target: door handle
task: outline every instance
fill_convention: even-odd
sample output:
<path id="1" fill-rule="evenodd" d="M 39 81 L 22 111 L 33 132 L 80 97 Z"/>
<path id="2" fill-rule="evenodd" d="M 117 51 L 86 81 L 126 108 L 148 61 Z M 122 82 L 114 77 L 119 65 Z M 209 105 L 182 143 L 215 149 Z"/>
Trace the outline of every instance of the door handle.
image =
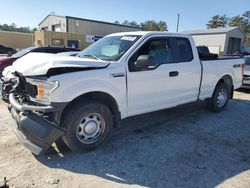
<path id="1" fill-rule="evenodd" d="M 169 73 L 169 77 L 175 77 L 179 75 L 179 72 L 177 71 L 172 71 L 170 72 Z"/>

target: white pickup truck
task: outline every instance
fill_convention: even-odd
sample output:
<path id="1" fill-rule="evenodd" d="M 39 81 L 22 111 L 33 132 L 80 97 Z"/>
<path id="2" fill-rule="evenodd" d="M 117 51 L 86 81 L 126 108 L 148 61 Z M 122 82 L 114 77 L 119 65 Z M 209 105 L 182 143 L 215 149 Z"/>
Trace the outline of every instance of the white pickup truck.
<path id="1" fill-rule="evenodd" d="M 206 100 L 208 108 L 217 113 L 225 108 L 234 90 L 240 87 L 242 83 L 244 64 L 244 59 L 225 59 L 204 61 L 200 60 L 195 44 L 191 36 L 182 34 L 174 34 L 162 32 L 128 32 L 108 35 L 90 46 L 81 52 L 78 57 L 67 57 L 37 53 L 30 54 L 16 61 L 13 65 L 4 70 L 2 93 L 3 99 L 9 103 L 9 109 L 15 122 L 14 127 L 15 132 L 20 141 L 35 154 L 40 154 L 61 137 L 68 147 L 74 151 L 82 151 L 91 150 L 103 142 L 113 127 L 119 127 L 120 120 L 128 117 L 172 107 L 199 100 Z"/>

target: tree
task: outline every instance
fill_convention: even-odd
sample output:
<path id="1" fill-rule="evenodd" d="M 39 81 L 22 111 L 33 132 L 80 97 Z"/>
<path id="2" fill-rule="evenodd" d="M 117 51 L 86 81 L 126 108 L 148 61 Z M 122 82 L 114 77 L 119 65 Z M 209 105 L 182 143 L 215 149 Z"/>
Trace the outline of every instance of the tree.
<path id="1" fill-rule="evenodd" d="M 133 21 L 128 23 L 130 24 L 128 25 L 138 27 L 140 25 L 136 23 L 138 22 Z"/>
<path id="2" fill-rule="evenodd" d="M 239 27 L 246 33 L 250 33 L 250 11 L 247 11 L 242 14 L 243 15 L 238 15 L 231 18 L 229 18 L 225 15 L 219 16 L 221 15 L 216 15 L 212 17 L 210 21 L 208 21 L 207 28 L 214 28 L 230 26 L 233 27 Z"/>
<path id="3" fill-rule="evenodd" d="M 114 23 L 116 24 L 120 24 L 120 22 L 116 20 Z"/>
<path id="4" fill-rule="evenodd" d="M 249 20 L 243 16 L 237 15 L 239 16 L 235 16 L 231 18 L 229 22 L 229 26 L 234 27 L 240 27 L 244 32 L 249 33 Z"/>
<path id="5" fill-rule="evenodd" d="M 129 21 L 127 20 L 126 20 L 121 24 L 125 25 L 129 25 Z"/>
<path id="6" fill-rule="evenodd" d="M 250 33 L 250 11 L 246 11 L 242 16 L 244 17 L 246 22 L 247 22 L 247 30 L 246 28 L 247 31 L 245 32 Z"/>
<path id="7" fill-rule="evenodd" d="M 36 30 L 38 29 L 36 28 L 31 29 L 30 27 L 16 27 L 18 26 L 14 23 L 13 23 L 9 25 L 7 24 L 0 25 L 0 30 L 5 31 L 21 32 L 26 33 L 32 33 Z"/>
<path id="8" fill-rule="evenodd" d="M 207 28 L 209 29 L 213 28 L 226 27 L 228 23 L 229 18 L 225 15 L 219 16 L 221 15 L 216 15 L 212 17 L 210 21 L 208 21 Z"/>
<path id="9" fill-rule="evenodd" d="M 168 31 L 167 24 L 165 21 L 160 21 L 161 22 L 158 22 L 160 32 L 161 31 Z"/>
<path id="10" fill-rule="evenodd" d="M 141 23 L 141 27 L 142 27 L 144 31 L 167 31 L 167 23 L 165 21 L 161 21 L 157 22 L 153 20 L 149 20 Z"/>

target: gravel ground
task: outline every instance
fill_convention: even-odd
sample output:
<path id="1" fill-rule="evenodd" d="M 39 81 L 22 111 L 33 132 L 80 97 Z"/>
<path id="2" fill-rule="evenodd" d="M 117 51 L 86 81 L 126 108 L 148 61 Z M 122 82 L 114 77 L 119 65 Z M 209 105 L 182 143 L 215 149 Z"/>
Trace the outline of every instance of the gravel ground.
<path id="1" fill-rule="evenodd" d="M 217 114 L 208 112 L 203 103 L 196 103 L 134 117 L 124 120 L 122 128 L 114 131 L 107 142 L 98 149 L 92 152 L 79 154 L 64 150 L 58 152 L 52 151 L 48 154 L 37 157 L 33 155 L 19 143 L 12 130 L 11 125 L 12 121 L 5 104 L 0 101 L 0 180 L 6 177 L 10 187 L 123 187 L 203 187 L 250 187 L 250 94 L 247 90 L 235 91 L 235 99 L 231 101 L 226 110 Z"/>

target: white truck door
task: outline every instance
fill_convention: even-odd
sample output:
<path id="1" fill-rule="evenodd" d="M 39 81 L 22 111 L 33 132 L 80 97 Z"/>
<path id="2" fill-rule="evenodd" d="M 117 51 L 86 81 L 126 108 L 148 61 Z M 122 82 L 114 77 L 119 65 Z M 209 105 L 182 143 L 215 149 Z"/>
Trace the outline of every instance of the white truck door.
<path id="1" fill-rule="evenodd" d="M 128 114 L 129 116 L 162 109 L 197 100 L 201 76 L 201 68 L 200 63 L 195 60 L 190 43 L 188 38 L 168 37 L 151 37 L 137 49 L 135 53 L 129 58 L 128 63 L 127 81 L 128 89 Z"/>

